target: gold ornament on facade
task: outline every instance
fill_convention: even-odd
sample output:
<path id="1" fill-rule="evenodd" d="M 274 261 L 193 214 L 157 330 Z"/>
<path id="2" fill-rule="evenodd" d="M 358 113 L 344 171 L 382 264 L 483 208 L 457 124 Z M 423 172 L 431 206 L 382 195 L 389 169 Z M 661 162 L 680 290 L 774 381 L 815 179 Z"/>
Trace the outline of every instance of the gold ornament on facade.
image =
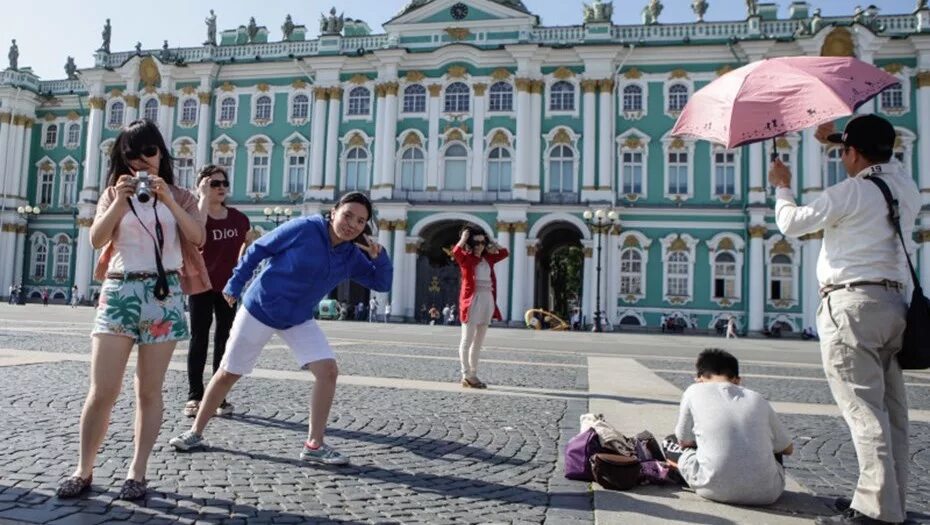
<path id="1" fill-rule="evenodd" d="M 500 81 L 510 79 L 511 75 L 510 71 L 505 68 L 496 68 L 491 74 L 491 78 L 496 81 Z"/>
<path id="2" fill-rule="evenodd" d="M 614 85 L 614 80 L 609 78 L 605 79 L 598 80 L 598 87 L 601 93 L 608 93 L 612 92 Z"/>
<path id="3" fill-rule="evenodd" d="M 622 248 L 641 248 L 639 240 L 633 235 L 629 235 L 624 241 Z"/>
<path id="4" fill-rule="evenodd" d="M 583 255 L 585 258 L 589 258 L 593 257 L 593 248 L 589 247 L 584 247 L 583 250 Z"/>
<path id="5" fill-rule="evenodd" d="M 444 29 L 445 33 L 449 36 L 451 40 L 456 41 L 464 40 L 471 36 L 471 31 L 467 28 L 450 27 Z"/>
<path id="6" fill-rule="evenodd" d="M 375 96 L 378 98 L 383 98 L 385 95 L 385 89 L 383 84 L 379 84 L 375 85 Z"/>
<path id="7" fill-rule="evenodd" d="M 899 63 L 893 63 L 884 65 L 882 69 L 883 69 L 890 74 L 895 75 L 902 72 L 905 66 Z"/>
<path id="8" fill-rule="evenodd" d="M 299 78 L 294 80 L 291 84 L 291 86 L 295 89 L 305 89 L 307 86 L 307 82 L 304 80 Z"/>
<path id="9" fill-rule="evenodd" d="M 486 88 L 487 88 L 487 84 L 481 83 L 476 83 L 472 85 L 473 92 L 474 90 L 474 95 L 480 97 L 480 96 L 484 96 Z"/>
<path id="10" fill-rule="evenodd" d="M 147 86 L 152 86 L 159 85 L 161 80 L 159 69 L 155 61 L 151 56 L 147 56 L 140 61 L 139 66 L 139 77 L 142 83 Z"/>
<path id="11" fill-rule="evenodd" d="M 638 79 L 642 78 L 643 74 L 641 71 L 634 67 L 632 67 L 623 74 L 626 79 Z"/>
<path id="12" fill-rule="evenodd" d="M 256 89 L 260 92 L 264 93 L 270 91 L 271 87 L 268 83 L 259 83 L 256 85 Z"/>
<path id="13" fill-rule="evenodd" d="M 156 87 L 152 85 L 148 85 L 143 88 L 143 92 L 146 94 L 154 94 L 158 91 Z"/>
<path id="14" fill-rule="evenodd" d="M 413 132 L 408 132 L 405 136 L 403 141 L 402 146 L 406 147 L 413 146 L 422 146 L 422 142 L 418 134 Z"/>
<path id="15" fill-rule="evenodd" d="M 176 156 L 183 157 L 187 157 L 193 154 L 192 145 L 190 141 L 185 140 L 180 143 L 177 150 Z"/>
<path id="16" fill-rule="evenodd" d="M 35 121 L 31 118 L 27 118 L 24 124 L 24 126 L 26 129 L 30 129 L 34 124 Z"/>
<path id="17" fill-rule="evenodd" d="M 199 92 L 197 95 L 198 99 L 201 104 L 208 105 L 211 103 L 212 99 L 212 94 L 209 92 Z"/>
<path id="18" fill-rule="evenodd" d="M 729 194 L 723 194 L 719 196 L 720 201 L 726 204 L 730 202 L 734 199 L 734 196 Z"/>
<path id="19" fill-rule="evenodd" d="M 789 150 L 791 149 L 791 145 L 789 141 L 785 138 L 783 137 L 779 137 L 776 141 L 776 145 L 779 150 Z"/>
<path id="20" fill-rule="evenodd" d="M 775 244 L 772 249 L 771 252 L 772 255 L 776 255 L 780 254 L 785 255 L 790 255 L 794 253 L 794 249 L 788 241 L 784 239 L 782 239 Z"/>
<path id="21" fill-rule="evenodd" d="M 836 27 L 829 33 L 825 39 L 821 49 L 821 56 L 827 56 L 848 57 L 855 56 L 854 47 L 854 40 L 850 31 L 842 27 Z"/>
<path id="22" fill-rule="evenodd" d="M 43 119 L 47 122 L 52 122 L 56 121 L 57 118 L 54 114 L 50 113 L 46 113 L 43 115 Z M 10 122 L 9 117 L 6 122 L 8 123 Z"/>
<path id="23" fill-rule="evenodd" d="M 262 138 L 258 138 L 253 141 L 253 151 L 256 153 L 262 153 L 260 154 L 268 153 L 267 149 L 265 146 L 267 143 L 266 139 Z"/>
<path id="24" fill-rule="evenodd" d="M 77 166 L 75 162 L 68 160 L 62 164 L 62 170 L 67 172 L 75 170 Z"/>
<path id="25" fill-rule="evenodd" d="M 379 230 L 386 231 L 391 231 L 393 228 L 393 224 L 392 222 L 385 219 L 379 219 L 377 223 Z"/>
<path id="26" fill-rule="evenodd" d="M 316 100 L 324 100 L 328 99 L 329 92 L 327 88 L 323 87 L 315 87 L 313 90 L 313 95 Z"/>
<path id="27" fill-rule="evenodd" d="M 407 227 L 407 221 L 405 220 L 399 220 L 394 222 L 394 227 L 395 231 L 406 231 Z"/>
<path id="28" fill-rule="evenodd" d="M 916 75 L 917 85 L 919 88 L 930 87 L 930 71 L 921 71 Z"/>
<path id="29" fill-rule="evenodd" d="M 219 152 L 224 154 L 228 153 L 232 150 L 232 146 L 229 142 L 225 140 L 217 144 L 216 149 Z"/>
<path id="30" fill-rule="evenodd" d="M 417 70 L 411 70 L 406 72 L 405 79 L 407 82 L 414 83 L 422 81 L 426 77 L 423 73 Z"/>
<path id="31" fill-rule="evenodd" d="M 1 231 L 5 233 L 18 233 L 19 227 L 17 224 L 11 223 L 3 223 Z"/>
<path id="32" fill-rule="evenodd" d="M 564 80 L 575 77 L 575 73 L 571 70 L 563 66 L 561 66 L 552 73 L 553 77 L 559 80 Z"/>
<path id="33" fill-rule="evenodd" d="M 342 87 L 338 86 L 334 86 L 329 88 L 329 95 L 330 99 L 336 99 L 338 100 L 342 98 L 344 91 Z"/>
<path id="34" fill-rule="evenodd" d="M 495 226 L 498 234 L 511 231 L 513 224 L 508 222 L 502 221 L 498 221 Z"/>
<path id="35" fill-rule="evenodd" d="M 440 84 L 431 84 L 428 86 L 428 90 L 431 97 L 438 97 L 440 94 L 442 89 L 442 85 Z"/>
<path id="36" fill-rule="evenodd" d="M 497 130 L 492 137 L 490 144 L 491 147 L 500 146 L 510 146 L 510 140 L 507 134 L 502 130 Z"/>
<path id="37" fill-rule="evenodd" d="M 735 250 L 735 245 L 733 241 L 729 237 L 725 237 L 718 243 L 717 248 L 718 251 L 723 250 L 728 250 L 732 251 Z"/>
<path id="38" fill-rule="evenodd" d="M 174 107 L 177 101 L 177 97 L 170 93 L 162 93 L 158 95 L 159 102 L 163 105 L 169 107 Z"/>
<path id="39" fill-rule="evenodd" d="M 140 102 L 140 98 L 136 95 L 126 95 L 124 98 L 128 107 L 138 109 Z"/>
<path id="40" fill-rule="evenodd" d="M 916 242 L 921 243 L 925 243 L 930 242 L 930 230 L 920 230 L 915 233 L 915 238 Z"/>
<path id="41" fill-rule="evenodd" d="M 716 70 L 716 74 L 718 77 L 726 74 L 735 69 L 731 66 L 732 65 L 726 64 Z"/>
<path id="42" fill-rule="evenodd" d="M 669 79 L 688 79 L 688 72 L 684 69 L 679 68 L 674 70 L 669 73 Z"/>
<path id="43" fill-rule="evenodd" d="M 365 147 L 366 143 L 365 139 L 360 133 L 356 132 L 348 139 L 348 145 L 351 147 Z"/>
<path id="44" fill-rule="evenodd" d="M 517 222 L 513 223 L 513 231 L 516 233 L 526 233 L 528 229 L 528 223 L 524 221 L 522 222 Z"/>
<path id="45" fill-rule="evenodd" d="M 457 141 L 464 141 L 464 137 L 460 129 L 456 128 L 451 128 L 446 135 L 446 142 Z"/>
<path id="46" fill-rule="evenodd" d="M 669 145 L 670 150 L 671 149 L 679 150 L 685 148 L 685 144 L 682 138 L 674 138 Z"/>
<path id="47" fill-rule="evenodd" d="M 296 139 L 289 143 L 289 150 L 295 153 L 301 153 L 305 151 L 305 146 L 303 142 Z"/>
<path id="48" fill-rule="evenodd" d="M 39 167 L 41 171 L 46 172 L 52 171 L 54 168 L 51 162 L 47 160 L 46 160 L 41 163 Z"/>
<path id="49" fill-rule="evenodd" d="M 812 240 L 822 240 L 824 235 L 823 230 L 819 230 L 819 231 L 799 237 L 799 240 L 803 241 Z"/>
<path id="50" fill-rule="evenodd" d="M 12 117 L 11 113 L 0 113 L 0 124 L 9 124 L 11 121 Z"/>
<path id="51" fill-rule="evenodd" d="M 690 251 L 686 241 L 679 236 L 674 240 L 673 240 L 669 247 L 668 251 L 673 252 Z"/>
<path id="52" fill-rule="evenodd" d="M 189 96 L 194 95 L 196 92 L 196 88 L 193 86 L 188 85 L 188 86 L 183 87 L 181 90 L 182 93 Z"/>
<path id="53" fill-rule="evenodd" d="M 235 90 L 235 86 L 228 81 L 226 81 L 221 85 L 220 90 L 224 92 L 231 92 Z"/>
<path id="54" fill-rule="evenodd" d="M 25 126 L 26 122 L 30 119 L 24 115 L 17 115 L 12 118 L 12 124 L 15 126 Z"/>
<path id="55" fill-rule="evenodd" d="M 552 144 L 571 144 L 572 140 L 570 135 L 564 128 L 560 128 L 554 135 L 551 141 Z"/>
<path id="56" fill-rule="evenodd" d="M 638 135 L 633 134 L 626 138 L 623 144 L 624 149 L 628 149 L 633 150 L 641 148 L 643 146 L 643 142 Z"/>
<path id="57" fill-rule="evenodd" d="M 398 95 L 399 85 L 397 82 L 387 82 L 383 84 L 384 88 L 385 94 L 394 96 Z"/>
<path id="58" fill-rule="evenodd" d="M 522 91 L 529 92 L 532 90 L 533 80 L 528 78 L 516 78 L 514 83 L 517 91 Z"/>
<path id="59" fill-rule="evenodd" d="M 96 109 L 101 110 L 105 108 L 106 104 L 106 100 L 101 97 L 92 97 L 88 99 L 88 104 L 92 109 Z"/>
<path id="60" fill-rule="evenodd" d="M 115 88 L 109 92 L 109 96 L 112 98 L 117 98 L 122 96 L 123 92 L 121 89 Z"/>
<path id="61" fill-rule="evenodd" d="M 536 94 L 541 94 L 544 92 L 545 84 L 544 80 L 536 80 L 531 82 L 531 93 Z"/>
<path id="62" fill-rule="evenodd" d="M 419 243 L 414 242 L 416 243 L 406 243 L 405 246 L 405 253 L 410 254 L 416 254 L 418 251 L 419 247 Z"/>
<path id="63" fill-rule="evenodd" d="M 755 225 L 749 227 L 748 231 L 751 238 L 763 238 L 768 230 L 767 226 L 763 225 Z"/>
<path id="64" fill-rule="evenodd" d="M 77 225 L 80 227 L 87 227 L 87 228 L 91 227 L 95 219 L 91 218 L 78 218 L 77 221 Z"/>
<path id="65" fill-rule="evenodd" d="M 585 79 L 581 81 L 581 89 L 583 93 L 592 93 L 596 92 L 598 84 L 598 80 L 592 79 Z"/>
<path id="66" fill-rule="evenodd" d="M 457 65 L 453 65 L 455 66 L 450 66 L 447 70 L 447 75 L 451 78 L 464 78 L 467 74 L 467 69 L 463 66 Z"/>
<path id="67" fill-rule="evenodd" d="M 370 79 L 365 75 L 357 73 L 350 78 L 349 82 L 353 84 L 360 85 L 366 84 Z"/>

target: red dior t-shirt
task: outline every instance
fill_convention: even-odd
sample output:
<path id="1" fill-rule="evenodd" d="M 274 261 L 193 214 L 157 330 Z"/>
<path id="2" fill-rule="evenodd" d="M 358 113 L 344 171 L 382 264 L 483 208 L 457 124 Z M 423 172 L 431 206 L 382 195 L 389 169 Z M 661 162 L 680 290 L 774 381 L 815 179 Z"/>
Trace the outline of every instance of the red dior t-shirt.
<path id="1" fill-rule="evenodd" d="M 226 219 L 216 219 L 208 215 L 206 226 L 206 239 L 202 251 L 212 286 L 213 291 L 222 292 L 236 265 L 241 247 L 250 228 L 250 222 L 246 215 L 233 208 L 227 208 L 228 213 Z"/>

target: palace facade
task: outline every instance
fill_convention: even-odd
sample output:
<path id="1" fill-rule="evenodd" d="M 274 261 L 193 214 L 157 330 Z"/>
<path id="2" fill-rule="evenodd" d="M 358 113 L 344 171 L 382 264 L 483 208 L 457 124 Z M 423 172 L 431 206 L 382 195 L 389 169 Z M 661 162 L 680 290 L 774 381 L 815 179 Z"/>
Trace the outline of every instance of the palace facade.
<path id="1" fill-rule="evenodd" d="M 691 327 L 707 329 L 732 315 L 751 332 L 773 327 L 797 331 L 812 324 L 819 301 L 814 267 L 822 237 L 784 238 L 773 224 L 773 200 L 764 180 L 771 142 L 733 149 L 671 137 L 668 133 L 691 94 L 730 69 L 768 57 L 799 55 L 852 55 L 895 74 L 901 81 L 859 110 L 885 115 L 899 130 L 896 157 L 930 201 L 930 9 L 921 1 L 912 13 L 890 14 L 861 10 L 844 17 L 824 17 L 807 1 L 781 5 L 751 2 L 729 22 L 703 22 L 706 2 L 694 1 L 695 23 L 663 23 L 658 0 L 643 7 L 643 24 L 614 25 L 611 3 L 580 6 L 576 25 L 544 26 L 521 0 L 415 0 L 384 25 L 385 34 L 370 34 L 366 23 L 331 14 L 320 20 L 320 37 L 308 40 L 306 28 L 288 19 L 276 37 L 254 22 L 217 34 L 214 18 L 207 20 L 207 43 L 190 47 L 110 52 L 108 27 L 92 68 L 68 72 L 67 79 L 43 80 L 15 62 L 0 74 L 0 294 L 21 283 L 29 298 L 48 288 L 54 299 L 65 300 L 74 284 L 87 299 L 96 291 L 89 231 L 108 167 L 108 151 L 121 126 L 141 116 L 157 122 L 175 157 L 177 184 L 190 187 L 199 166 L 211 162 L 229 166 L 233 201 L 261 231 L 275 227 L 274 207 L 299 215 L 326 211 L 344 191 L 365 190 L 375 199 L 380 239 L 396 265 L 392 292 L 384 297 L 397 319 L 413 319 L 422 305 L 455 302 L 459 276 L 441 249 L 454 243 L 462 220 L 481 225 L 513 253 L 497 267 L 499 304 L 506 320 L 520 323 L 528 307 L 554 308 L 553 256 L 566 247 L 582 248 L 580 306 L 588 320 L 599 304 L 613 324 L 656 327 L 668 316 L 680 317 Z M 821 146 L 811 130 L 777 139 L 778 154 L 791 167 L 799 200 L 806 202 L 845 177 L 838 150 Z M 925 208 L 918 230 L 920 272 L 926 284 L 930 280 L 930 217 Z M 617 223 L 594 229 L 584 219 L 585 210 L 615 210 Z M 362 291 L 347 285 L 333 293 L 342 300 L 366 300 Z"/>

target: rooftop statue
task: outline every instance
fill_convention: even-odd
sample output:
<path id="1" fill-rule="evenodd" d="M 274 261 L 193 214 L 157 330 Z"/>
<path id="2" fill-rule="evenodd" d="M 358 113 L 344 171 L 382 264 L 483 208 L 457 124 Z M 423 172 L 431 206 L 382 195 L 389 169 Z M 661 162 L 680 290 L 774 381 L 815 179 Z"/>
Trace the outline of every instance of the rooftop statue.
<path id="1" fill-rule="evenodd" d="M 217 17 L 212 9 L 210 11 L 210 15 L 205 19 L 205 23 L 207 27 L 207 38 L 203 45 L 216 46 L 217 26 Z"/>
<path id="2" fill-rule="evenodd" d="M 19 52 L 17 44 L 15 39 L 12 39 L 12 43 L 8 53 L 9 65 L 9 69 L 14 71 L 18 71 L 18 62 Z"/>
<path id="3" fill-rule="evenodd" d="M 336 13 L 336 8 L 332 7 L 330 11 L 330 15 L 328 18 L 325 14 L 321 14 L 320 25 L 320 31 L 321 35 L 340 35 L 344 27 L 345 21 L 344 15 L 341 13 L 337 18 Z"/>
<path id="4" fill-rule="evenodd" d="M 611 22 L 613 11 L 613 2 L 603 2 L 600 0 L 595 0 L 591 5 L 583 4 L 583 15 L 584 23 Z"/>

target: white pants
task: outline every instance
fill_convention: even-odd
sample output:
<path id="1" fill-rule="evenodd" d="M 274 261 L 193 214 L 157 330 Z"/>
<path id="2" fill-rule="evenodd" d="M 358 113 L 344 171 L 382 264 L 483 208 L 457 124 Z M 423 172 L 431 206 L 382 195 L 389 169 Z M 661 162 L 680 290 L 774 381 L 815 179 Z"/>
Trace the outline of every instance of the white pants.
<path id="1" fill-rule="evenodd" d="M 238 375 L 247 375 L 252 372 L 263 348 L 275 333 L 279 335 L 288 345 L 301 368 L 316 361 L 336 358 L 324 334 L 313 319 L 284 330 L 279 330 L 265 325 L 250 314 L 246 308 L 238 308 L 231 330 L 225 353 L 220 366 L 222 370 Z"/>
<path id="2" fill-rule="evenodd" d="M 464 378 L 472 379 L 476 378 L 479 359 L 482 346 L 489 326 L 487 323 L 479 325 L 475 322 L 462 323 L 462 335 L 459 349 L 461 365 L 461 371 Z"/>

